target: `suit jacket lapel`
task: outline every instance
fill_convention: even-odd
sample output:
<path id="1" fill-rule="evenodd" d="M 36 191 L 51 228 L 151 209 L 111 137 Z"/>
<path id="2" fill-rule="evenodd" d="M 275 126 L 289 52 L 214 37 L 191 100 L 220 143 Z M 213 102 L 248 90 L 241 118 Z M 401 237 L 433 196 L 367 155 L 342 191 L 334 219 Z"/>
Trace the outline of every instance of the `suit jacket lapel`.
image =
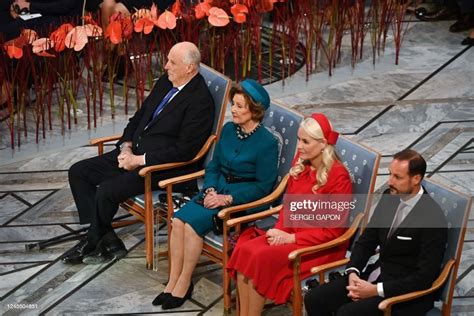
<path id="1" fill-rule="evenodd" d="M 382 237 L 386 244 L 395 236 L 396 232 L 396 231 L 392 234 L 390 238 L 388 238 L 388 234 L 390 230 L 391 225 L 394 219 L 396 212 L 398 208 L 398 204 L 394 200 L 393 205 L 387 212 L 386 221 L 381 225 L 382 229 L 381 231 Z M 396 201 L 399 202 L 398 198 Z"/>
<path id="2" fill-rule="evenodd" d="M 194 84 L 194 83 L 199 75 L 198 73 L 197 75 L 192 78 L 190 82 L 187 83 L 185 87 L 176 94 L 173 99 L 166 104 L 163 109 L 155 119 L 148 124 L 148 128 L 149 128 L 154 125 L 173 111 L 182 101 L 186 100 L 186 98 L 190 97 L 190 91 L 192 91 Z M 160 100 L 162 100 L 167 91 L 166 91 Z M 152 111 L 151 116 L 154 111 L 156 107 Z"/>
<path id="3" fill-rule="evenodd" d="M 418 214 L 419 210 L 422 206 L 424 203 L 426 191 L 425 189 L 422 197 L 421 197 L 408 214 L 403 220 L 400 224 L 399 226 L 393 233 L 389 239 L 390 240 L 394 239 L 398 235 L 405 230 L 408 229 L 422 225 L 421 219 L 419 218 Z M 392 222 L 395 215 L 395 212 L 392 217 Z M 396 208 L 395 211 L 396 213 Z"/>

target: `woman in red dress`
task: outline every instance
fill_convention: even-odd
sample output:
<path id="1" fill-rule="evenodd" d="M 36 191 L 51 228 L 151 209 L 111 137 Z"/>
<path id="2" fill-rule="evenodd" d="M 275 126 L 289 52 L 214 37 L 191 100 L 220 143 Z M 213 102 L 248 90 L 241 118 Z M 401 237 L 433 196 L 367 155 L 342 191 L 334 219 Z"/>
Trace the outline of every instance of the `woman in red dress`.
<path id="1" fill-rule="evenodd" d="M 227 268 L 237 281 L 241 315 L 260 315 L 264 307 L 265 299 L 273 300 L 276 304 L 281 304 L 287 301 L 293 288 L 293 277 L 292 266 L 288 259 L 288 254 L 294 250 L 327 242 L 340 236 L 346 231 L 345 224 L 349 214 L 347 208 L 342 212 L 338 227 L 326 227 L 292 228 L 284 226 L 284 216 L 288 209 L 282 208 L 279 219 L 274 228 L 266 232 L 255 229 L 249 229 L 241 235 L 230 259 Z M 297 154 L 293 162 L 287 189 L 287 194 L 335 194 L 346 195 L 349 200 L 353 191 L 348 171 L 336 156 L 334 146 L 338 137 L 338 133 L 334 132 L 329 121 L 323 114 L 317 113 L 305 119 L 298 130 Z M 301 264 L 301 278 L 308 278 L 311 267 L 344 258 L 349 244 L 344 244 L 336 248 L 305 257 Z"/>

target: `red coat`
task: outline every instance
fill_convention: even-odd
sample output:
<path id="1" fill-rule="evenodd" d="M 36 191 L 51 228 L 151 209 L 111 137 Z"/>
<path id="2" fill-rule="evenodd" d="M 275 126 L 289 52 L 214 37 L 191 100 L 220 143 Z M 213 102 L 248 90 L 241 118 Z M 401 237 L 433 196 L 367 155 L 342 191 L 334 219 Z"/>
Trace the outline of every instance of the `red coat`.
<path id="1" fill-rule="evenodd" d="M 242 233 L 228 263 L 227 268 L 234 277 L 238 271 L 251 280 L 257 292 L 268 299 L 272 300 L 277 304 L 283 304 L 289 299 L 293 286 L 293 277 L 292 266 L 288 258 L 289 253 L 294 250 L 327 242 L 336 238 L 345 232 L 346 227 L 330 228 L 286 228 L 283 224 L 283 213 L 286 209 L 282 208 L 278 221 L 274 227 L 295 235 L 296 243 L 276 246 L 269 246 L 263 231 L 257 232 L 260 236 L 256 237 L 256 230 L 250 229 Z M 339 161 L 335 161 L 328 175 L 328 180 L 326 184 L 317 190 L 317 194 L 352 194 L 352 188 L 349 173 Z M 312 255 L 303 258 L 301 265 L 301 279 L 307 278 L 312 267 L 344 258 L 347 250 L 348 244 Z M 312 188 L 316 182 L 316 173 L 307 165 L 305 169 L 296 179 L 290 176 L 288 183 L 287 194 L 312 194 Z M 344 211 L 342 216 L 344 221 L 348 219 L 349 211 Z"/>

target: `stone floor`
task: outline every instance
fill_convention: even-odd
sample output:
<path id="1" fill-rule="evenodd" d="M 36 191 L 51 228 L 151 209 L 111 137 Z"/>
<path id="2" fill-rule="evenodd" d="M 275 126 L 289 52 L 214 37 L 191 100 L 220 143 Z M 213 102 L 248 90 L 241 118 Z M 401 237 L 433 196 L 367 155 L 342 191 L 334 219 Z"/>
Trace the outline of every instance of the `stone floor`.
<path id="1" fill-rule="evenodd" d="M 404 148 L 412 148 L 422 153 L 427 160 L 431 177 L 470 195 L 474 194 L 474 49 L 461 46 L 460 42 L 466 34 L 452 34 L 447 31 L 450 22 L 431 23 L 413 22 L 405 37 L 398 66 L 394 64 L 394 50 L 389 38 L 386 50 L 374 63 L 368 55 L 353 69 L 346 54 L 331 78 L 324 72 L 312 75 L 307 82 L 303 68 L 290 79 L 267 86 L 272 97 L 303 113 L 321 111 L 328 115 L 338 130 L 380 152 L 383 157 L 377 180 L 377 189 L 387 180 L 387 167 L 391 155 Z M 38 145 L 28 138 L 20 148 L 13 151 L 6 146 L 6 127 L 0 124 L 0 313 L 7 315 L 35 314 L 166 314 L 158 307 L 151 306 L 151 301 L 162 289 L 166 280 L 166 261 L 160 261 L 158 271 L 145 270 L 143 226 L 139 224 L 120 229 L 119 233 L 130 252 L 121 261 L 95 266 L 67 266 L 58 259 L 75 241 L 40 250 L 26 251 L 24 245 L 69 232 L 80 227 L 67 181 L 67 169 L 73 162 L 95 155 L 95 149 L 87 146 L 88 138 L 119 133 L 126 122 L 125 115 L 118 115 L 114 121 L 104 115 L 96 129 L 85 130 L 79 126 L 64 135 L 52 134 Z M 222 315 L 222 291 L 220 269 L 216 264 L 198 267 L 193 277 L 197 287 L 192 299 L 171 314 L 180 315 Z M 474 315 L 474 214 L 471 213 L 456 287 L 452 315 Z M 265 315 L 289 315 L 291 310 L 284 306 L 266 308 Z"/>

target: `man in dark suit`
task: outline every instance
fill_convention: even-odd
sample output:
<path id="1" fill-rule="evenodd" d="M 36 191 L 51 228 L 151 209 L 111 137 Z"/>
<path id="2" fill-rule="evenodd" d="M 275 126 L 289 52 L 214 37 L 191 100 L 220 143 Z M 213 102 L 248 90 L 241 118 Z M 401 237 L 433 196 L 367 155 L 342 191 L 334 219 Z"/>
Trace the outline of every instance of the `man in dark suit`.
<path id="1" fill-rule="evenodd" d="M 334 313 L 339 316 L 344 315 L 382 315 L 377 306 L 383 299 L 430 287 L 439 274 L 447 237 L 446 221 L 442 211 L 421 185 L 426 168 L 426 163 L 422 156 L 412 150 L 404 150 L 395 155 L 389 167 L 390 176 L 388 181 L 389 189 L 385 192 L 375 210 L 367 228 L 354 245 L 350 260 L 346 268 L 345 276 L 311 290 L 305 295 L 305 304 L 308 315 L 330 315 Z M 409 302 L 395 305 L 392 315 L 423 315 L 433 307 L 434 296 L 426 296 Z M 370 265 L 363 271 L 369 259 L 375 252 L 377 247 L 380 247 L 379 258 L 375 264 Z"/>
<path id="2" fill-rule="evenodd" d="M 81 161 L 73 165 L 69 171 L 69 183 L 79 214 L 81 224 L 91 223 L 87 237 L 64 255 L 63 263 L 78 263 L 95 264 L 122 257 L 127 253 L 123 243 L 117 236 L 112 228 L 111 223 L 118 209 L 119 203 L 144 192 L 144 180 L 138 173 L 141 167 L 159 164 L 190 160 L 195 156 L 211 133 L 214 120 L 214 105 L 212 97 L 203 78 L 199 73 L 200 54 L 196 46 L 188 41 L 177 44 L 171 48 L 165 68 L 167 74 L 162 76 L 155 85 L 141 107 L 130 120 L 114 150 L 103 155 Z M 159 180 L 196 171 L 198 166 L 194 165 L 153 173 L 152 180 L 152 189 L 156 189 Z"/>

